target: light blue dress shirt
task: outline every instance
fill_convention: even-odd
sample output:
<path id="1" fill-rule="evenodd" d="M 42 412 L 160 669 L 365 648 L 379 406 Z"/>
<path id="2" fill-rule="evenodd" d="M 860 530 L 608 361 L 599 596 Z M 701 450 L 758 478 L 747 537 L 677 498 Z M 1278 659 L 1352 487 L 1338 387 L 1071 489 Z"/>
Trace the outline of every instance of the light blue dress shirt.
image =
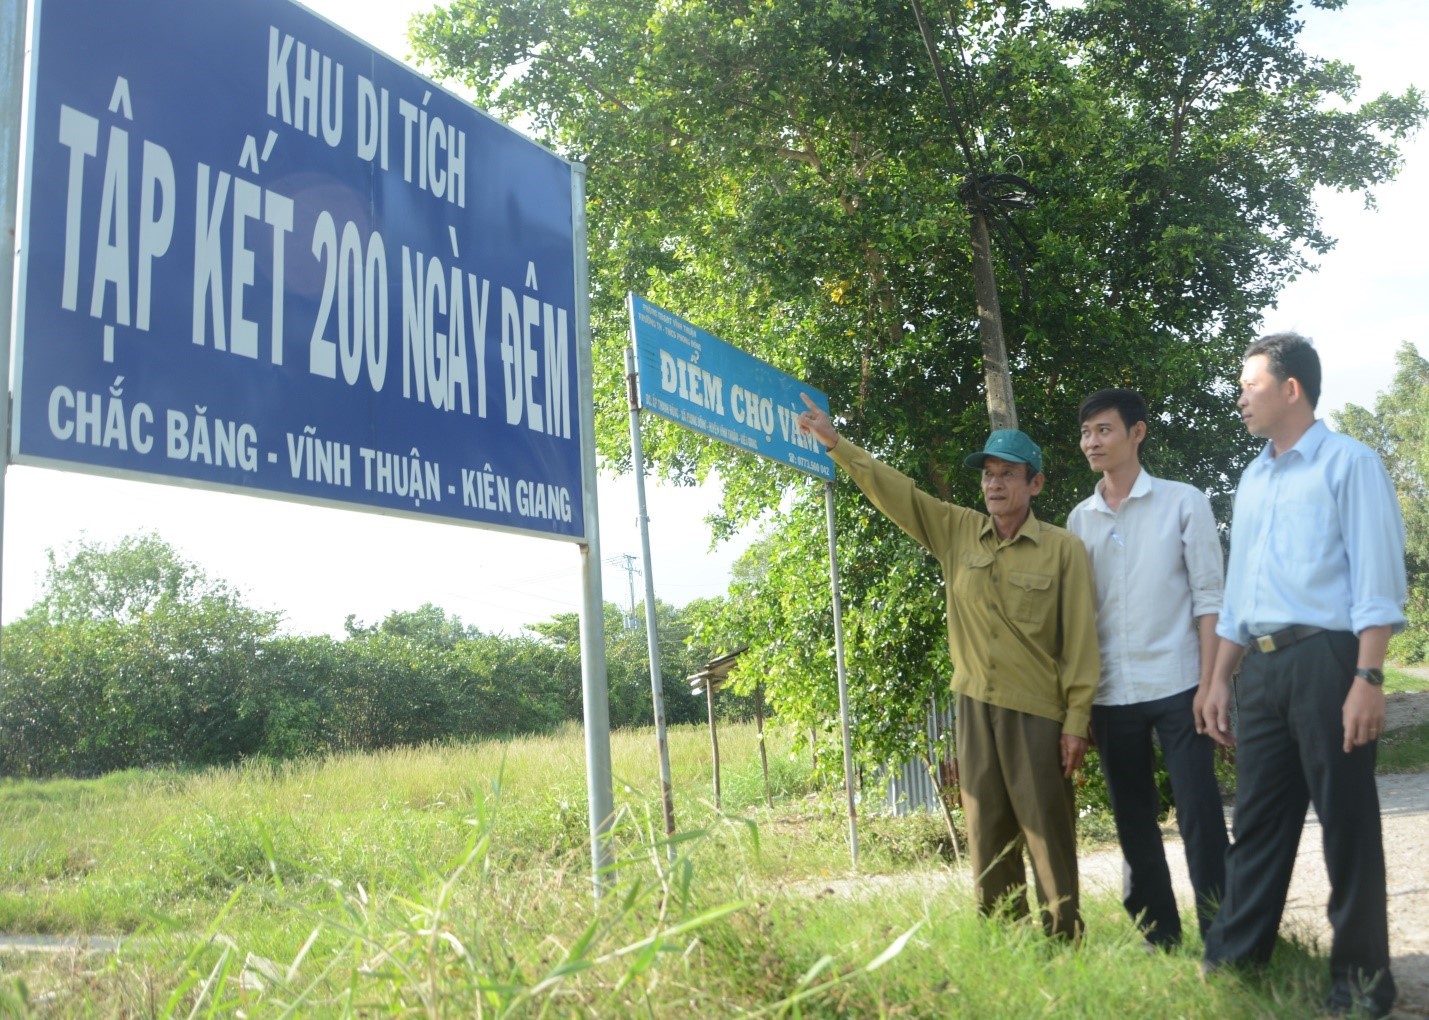
<path id="1" fill-rule="evenodd" d="M 1210 502 L 1201 491 L 1185 483 L 1156 478 L 1143 468 L 1116 512 L 1106 503 L 1100 482 L 1092 495 L 1073 508 L 1066 527 L 1085 542 L 1093 567 L 1097 598 L 1097 627 L 1103 667 L 1095 703 L 1099 705 L 1127 705 L 1163 699 L 1198 685 L 1200 674 L 1198 617 L 1218 613 L 1223 599 L 1223 555 Z"/>
<path id="2" fill-rule="evenodd" d="M 1243 473 L 1235 498 L 1225 598 L 1216 633 L 1226 639 L 1245 646 L 1254 637 L 1297 624 L 1358 633 L 1367 627 L 1389 625 L 1397 632 L 1406 625 L 1402 607 L 1406 598 L 1405 535 L 1396 492 L 1377 454 L 1359 441 L 1332 431 L 1318 419 L 1291 449 L 1276 457 L 1269 443 Z"/>

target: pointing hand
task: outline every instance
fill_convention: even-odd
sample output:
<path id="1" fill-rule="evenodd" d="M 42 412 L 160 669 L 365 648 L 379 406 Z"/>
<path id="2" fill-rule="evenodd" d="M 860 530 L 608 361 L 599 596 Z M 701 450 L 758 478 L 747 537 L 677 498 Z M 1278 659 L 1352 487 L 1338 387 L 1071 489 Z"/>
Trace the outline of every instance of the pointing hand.
<path id="1" fill-rule="evenodd" d="M 802 434 L 812 434 L 827 448 L 832 448 L 838 444 L 840 438 L 828 415 L 805 394 L 800 395 L 807 409 L 798 416 L 798 426 Z"/>

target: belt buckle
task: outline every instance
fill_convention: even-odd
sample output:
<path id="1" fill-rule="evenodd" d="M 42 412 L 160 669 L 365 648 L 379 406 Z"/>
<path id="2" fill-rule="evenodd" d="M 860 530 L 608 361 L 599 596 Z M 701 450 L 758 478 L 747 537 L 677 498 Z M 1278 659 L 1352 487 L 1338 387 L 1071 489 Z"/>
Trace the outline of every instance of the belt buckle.
<path id="1" fill-rule="evenodd" d="M 1276 650 L 1275 640 L 1273 635 L 1261 635 L 1256 638 L 1256 643 L 1259 649 L 1263 653 L 1270 653 Z"/>

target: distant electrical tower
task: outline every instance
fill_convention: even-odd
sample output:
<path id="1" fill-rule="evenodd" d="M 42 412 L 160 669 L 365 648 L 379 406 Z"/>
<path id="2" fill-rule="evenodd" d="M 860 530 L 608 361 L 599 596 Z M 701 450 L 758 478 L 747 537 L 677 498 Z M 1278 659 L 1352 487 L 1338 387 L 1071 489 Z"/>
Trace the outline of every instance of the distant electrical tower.
<path id="1" fill-rule="evenodd" d="M 629 604 L 627 613 L 624 618 L 624 625 L 626 630 L 635 630 L 640 625 L 636 611 L 636 601 L 634 577 L 643 573 L 636 563 L 636 557 L 632 554 L 619 554 L 608 558 L 604 562 L 621 567 L 626 571 L 629 585 Z"/>

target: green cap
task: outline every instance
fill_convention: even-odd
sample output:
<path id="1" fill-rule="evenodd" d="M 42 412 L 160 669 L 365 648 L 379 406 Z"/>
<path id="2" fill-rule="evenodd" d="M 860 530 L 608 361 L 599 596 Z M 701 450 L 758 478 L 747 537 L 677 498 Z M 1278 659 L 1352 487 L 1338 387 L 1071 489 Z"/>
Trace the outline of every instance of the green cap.
<path id="1" fill-rule="evenodd" d="M 981 469 L 986 458 L 993 457 L 1006 461 L 1023 463 L 1031 465 L 1037 474 L 1043 471 L 1042 451 L 1023 431 L 1012 429 L 994 430 L 989 436 L 982 451 L 968 455 L 964 462 L 966 466 Z"/>

